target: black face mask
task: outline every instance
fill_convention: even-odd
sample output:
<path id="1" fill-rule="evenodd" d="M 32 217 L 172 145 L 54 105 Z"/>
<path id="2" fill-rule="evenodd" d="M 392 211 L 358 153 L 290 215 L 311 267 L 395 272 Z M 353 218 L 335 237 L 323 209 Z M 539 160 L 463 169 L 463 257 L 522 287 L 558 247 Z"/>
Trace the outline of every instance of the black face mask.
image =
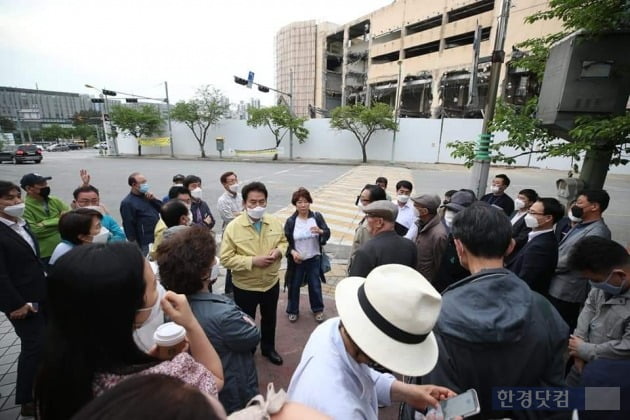
<path id="1" fill-rule="evenodd" d="M 575 205 L 571 207 L 571 212 L 574 217 L 578 218 L 582 218 L 583 216 L 583 208 L 582 208 Z"/>
<path id="2" fill-rule="evenodd" d="M 39 190 L 39 194 L 44 198 L 48 198 L 48 197 L 50 194 L 50 187 L 44 187 Z"/>

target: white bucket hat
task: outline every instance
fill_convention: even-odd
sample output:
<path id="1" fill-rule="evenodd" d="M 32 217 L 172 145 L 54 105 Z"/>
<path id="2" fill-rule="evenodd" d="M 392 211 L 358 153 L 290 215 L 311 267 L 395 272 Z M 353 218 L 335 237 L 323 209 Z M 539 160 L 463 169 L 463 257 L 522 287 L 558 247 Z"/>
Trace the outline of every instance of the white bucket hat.
<path id="1" fill-rule="evenodd" d="M 337 285 L 335 294 L 336 306 L 344 327 L 357 346 L 375 362 L 397 373 L 410 376 L 422 376 L 431 371 L 437 362 L 438 354 L 438 346 L 434 335 L 431 331 L 438 318 L 441 307 L 441 296 L 423 276 L 412 268 L 397 264 L 389 264 L 378 267 L 371 271 L 367 278 L 357 277 L 349 277 L 343 280 Z"/>

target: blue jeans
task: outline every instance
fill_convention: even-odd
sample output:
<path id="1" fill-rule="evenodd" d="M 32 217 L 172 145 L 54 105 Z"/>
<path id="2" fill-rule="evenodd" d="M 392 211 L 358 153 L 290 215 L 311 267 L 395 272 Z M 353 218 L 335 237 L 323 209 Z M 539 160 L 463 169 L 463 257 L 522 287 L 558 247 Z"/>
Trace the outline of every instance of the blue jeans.
<path id="1" fill-rule="evenodd" d="M 289 314 L 299 314 L 299 310 L 300 288 L 303 280 L 308 284 L 310 306 L 313 313 L 323 312 L 324 307 L 321 288 L 320 271 L 320 256 L 317 255 L 307 260 L 303 261 L 299 264 L 294 264 L 295 270 L 288 289 L 288 302 L 286 312 Z"/>

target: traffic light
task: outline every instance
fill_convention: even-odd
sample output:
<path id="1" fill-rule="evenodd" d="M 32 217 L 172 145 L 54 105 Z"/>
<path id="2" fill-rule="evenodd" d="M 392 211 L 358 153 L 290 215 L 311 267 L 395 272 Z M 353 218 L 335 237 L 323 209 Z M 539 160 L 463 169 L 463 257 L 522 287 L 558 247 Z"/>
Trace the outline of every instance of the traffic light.
<path id="1" fill-rule="evenodd" d="M 264 92 L 265 93 L 269 92 L 270 89 L 267 87 L 262 85 L 258 85 L 258 89 L 260 92 Z"/>
<path id="2" fill-rule="evenodd" d="M 138 103 L 138 99 L 136 98 L 127 98 L 125 99 L 126 103 Z"/>
<path id="3" fill-rule="evenodd" d="M 118 94 L 114 91 L 103 89 L 102 91 L 103 95 L 111 96 L 115 96 Z"/>
<path id="4" fill-rule="evenodd" d="M 104 103 L 104 99 L 102 98 L 91 98 L 91 102 L 94 103 Z"/>
<path id="5" fill-rule="evenodd" d="M 110 121 L 110 115 L 108 114 L 104 114 L 103 117 L 104 120 L 106 121 Z"/>
<path id="6" fill-rule="evenodd" d="M 234 77 L 234 82 L 241 85 L 248 85 L 248 80 L 235 76 Z"/>

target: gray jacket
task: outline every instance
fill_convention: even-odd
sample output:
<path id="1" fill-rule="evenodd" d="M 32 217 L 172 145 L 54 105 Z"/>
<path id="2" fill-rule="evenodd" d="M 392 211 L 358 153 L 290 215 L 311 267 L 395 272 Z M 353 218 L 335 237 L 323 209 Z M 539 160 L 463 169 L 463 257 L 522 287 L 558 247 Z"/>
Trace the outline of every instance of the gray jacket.
<path id="1" fill-rule="evenodd" d="M 584 307 L 579 316 L 575 334 L 586 341 L 578 347 L 578 354 L 584 361 L 590 361 L 597 358 L 616 359 L 630 359 L 630 289 L 618 296 L 612 296 L 608 298 L 602 290 L 593 288 L 589 294 Z"/>
<path id="2" fill-rule="evenodd" d="M 257 374 L 252 350 L 257 346 L 260 340 L 260 333 L 253 320 L 248 316 L 230 299 L 220 295 L 204 292 L 187 296 L 193 313 L 219 355 L 223 366 L 225 384 L 218 396 L 228 414 L 244 407 L 248 401 L 259 393 Z"/>
<path id="3" fill-rule="evenodd" d="M 549 289 L 549 294 L 553 297 L 566 302 L 583 303 L 587 296 L 589 287 L 587 278 L 583 277 L 576 271 L 569 270 L 568 260 L 575 244 L 587 236 L 599 236 L 607 239 L 611 239 L 611 232 L 602 219 L 598 220 L 587 224 L 579 224 L 571 229 L 559 244 L 558 255 L 558 264 L 554 276 L 552 277 Z"/>

